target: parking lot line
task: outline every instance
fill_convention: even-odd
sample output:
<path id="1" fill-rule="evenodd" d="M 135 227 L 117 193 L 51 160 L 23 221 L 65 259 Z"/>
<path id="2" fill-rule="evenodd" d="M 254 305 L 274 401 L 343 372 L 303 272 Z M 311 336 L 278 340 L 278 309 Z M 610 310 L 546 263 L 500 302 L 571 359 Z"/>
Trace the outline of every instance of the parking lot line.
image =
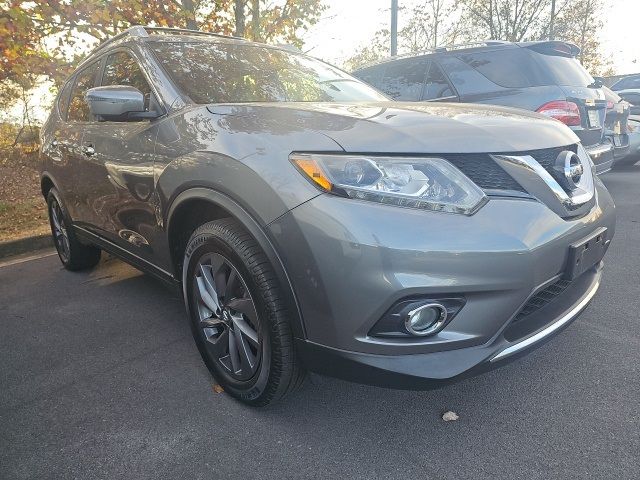
<path id="1" fill-rule="evenodd" d="M 57 254 L 55 250 L 46 250 L 34 255 L 13 257 L 8 260 L 4 261 L 0 261 L 0 268 L 6 267 L 27 262 L 30 261 L 48 257 L 52 256 Z"/>

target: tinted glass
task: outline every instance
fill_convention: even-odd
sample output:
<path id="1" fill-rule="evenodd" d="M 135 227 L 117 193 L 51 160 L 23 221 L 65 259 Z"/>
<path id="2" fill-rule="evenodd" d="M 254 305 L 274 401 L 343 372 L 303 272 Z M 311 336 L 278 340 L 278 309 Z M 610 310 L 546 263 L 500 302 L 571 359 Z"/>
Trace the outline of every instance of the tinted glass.
<path id="1" fill-rule="evenodd" d="M 634 88 L 640 88 L 640 76 L 630 77 L 624 78 L 614 84 L 613 89 L 618 90 Z"/>
<path id="2" fill-rule="evenodd" d="M 105 86 L 112 85 L 123 85 L 135 87 L 145 95 L 145 109 L 148 110 L 149 101 L 151 94 L 151 89 L 138 64 L 132 56 L 126 52 L 122 51 L 108 56 L 106 62 L 101 85 Z"/>
<path id="3" fill-rule="evenodd" d="M 86 90 L 95 86 L 95 80 L 100 63 L 96 62 L 78 73 L 71 97 L 68 113 L 68 121 L 87 121 L 91 119 L 89 107 L 85 99 Z"/>
<path id="4" fill-rule="evenodd" d="M 72 85 L 73 82 L 67 82 L 60 93 L 58 100 L 58 108 L 60 115 L 63 119 L 67 119 L 67 111 L 69 106 L 70 96 Z"/>
<path id="5" fill-rule="evenodd" d="M 480 73 L 455 56 L 449 55 L 443 55 L 438 58 L 440 64 L 444 69 L 456 90 L 460 95 L 484 93 L 490 93 L 500 89 L 500 87 L 488 79 Z"/>
<path id="6" fill-rule="evenodd" d="M 441 69 L 437 64 L 432 62 L 430 66 L 423 94 L 423 100 L 429 100 L 454 96 L 455 94 L 450 87 Z"/>
<path id="7" fill-rule="evenodd" d="M 492 82 L 503 87 L 514 88 L 548 85 L 553 82 L 533 59 L 534 52 L 521 48 L 513 48 L 460 54 L 459 58 Z"/>
<path id="8" fill-rule="evenodd" d="M 162 65 L 180 88 L 196 103 L 255 102 L 291 102 L 376 101 L 387 100 L 384 96 L 362 82 L 331 66 L 312 58 L 278 49 L 252 45 L 214 43 L 210 42 L 176 43 L 152 42 L 151 46 Z"/>
<path id="9" fill-rule="evenodd" d="M 557 55 L 553 55 L 531 52 L 535 57 L 539 64 L 547 70 L 556 84 L 563 86 L 574 86 L 585 87 L 590 85 L 594 82 L 593 78 L 576 59 Z"/>
<path id="10" fill-rule="evenodd" d="M 409 58 L 401 60 L 393 61 L 386 64 L 387 66 L 379 88 L 385 93 L 395 100 L 417 101 L 421 99 L 427 70 L 428 62 L 425 58 Z"/>
<path id="11" fill-rule="evenodd" d="M 371 67 L 354 72 L 353 75 L 358 78 L 365 82 L 378 88 L 380 83 L 382 73 L 384 69 L 384 65 Z"/>

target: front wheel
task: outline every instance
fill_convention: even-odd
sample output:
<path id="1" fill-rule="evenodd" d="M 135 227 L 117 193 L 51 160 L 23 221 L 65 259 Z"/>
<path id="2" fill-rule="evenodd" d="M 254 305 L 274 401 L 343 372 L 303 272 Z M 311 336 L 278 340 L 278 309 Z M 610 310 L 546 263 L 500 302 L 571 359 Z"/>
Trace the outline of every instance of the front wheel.
<path id="1" fill-rule="evenodd" d="M 288 394 L 302 383 L 305 375 L 295 355 L 292 334 L 280 287 L 267 257 L 252 237 L 233 219 L 224 219 L 207 223 L 196 230 L 189 240 L 185 253 L 183 272 L 183 288 L 194 337 L 204 361 L 212 374 L 228 393 L 245 403 L 255 406 L 264 406 Z"/>

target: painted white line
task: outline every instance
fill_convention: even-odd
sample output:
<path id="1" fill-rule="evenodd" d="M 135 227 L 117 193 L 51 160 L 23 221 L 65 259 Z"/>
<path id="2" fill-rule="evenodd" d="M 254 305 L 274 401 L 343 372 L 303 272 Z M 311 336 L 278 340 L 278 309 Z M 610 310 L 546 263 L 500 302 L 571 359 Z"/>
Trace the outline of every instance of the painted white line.
<path id="1" fill-rule="evenodd" d="M 0 268 L 6 267 L 23 263 L 35 260 L 52 256 L 57 255 L 57 252 L 54 250 L 46 250 L 46 251 L 38 254 L 25 257 L 14 258 L 13 260 L 8 260 L 4 262 L 0 262 Z"/>

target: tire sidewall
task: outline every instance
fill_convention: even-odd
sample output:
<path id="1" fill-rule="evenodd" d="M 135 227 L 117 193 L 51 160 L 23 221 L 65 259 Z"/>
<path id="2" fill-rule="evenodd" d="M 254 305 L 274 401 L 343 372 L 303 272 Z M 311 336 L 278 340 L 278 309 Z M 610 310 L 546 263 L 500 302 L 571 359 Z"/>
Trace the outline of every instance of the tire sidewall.
<path id="1" fill-rule="evenodd" d="M 241 253 L 237 251 L 225 236 L 209 232 L 200 232 L 191 238 L 186 248 L 182 275 L 183 293 L 193 335 L 203 360 L 211 373 L 224 387 L 226 391 L 243 400 L 250 402 L 259 398 L 266 390 L 271 370 L 271 355 L 272 351 L 269 319 L 270 309 L 262 294 Z M 234 379 L 224 372 L 218 362 L 209 355 L 201 329 L 198 324 L 199 320 L 195 306 L 194 277 L 195 269 L 202 256 L 209 253 L 217 253 L 225 257 L 237 270 L 245 282 L 258 313 L 259 333 L 262 348 L 260 358 L 260 364 L 257 372 L 251 379 L 244 381 Z"/>

